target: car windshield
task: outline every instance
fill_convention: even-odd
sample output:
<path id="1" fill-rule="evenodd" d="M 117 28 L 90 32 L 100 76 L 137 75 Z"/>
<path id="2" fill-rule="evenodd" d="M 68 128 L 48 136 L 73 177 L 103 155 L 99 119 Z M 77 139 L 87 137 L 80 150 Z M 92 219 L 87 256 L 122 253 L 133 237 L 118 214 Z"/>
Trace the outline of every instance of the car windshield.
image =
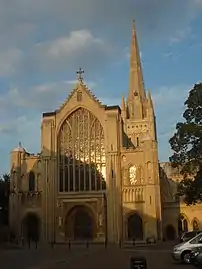
<path id="1" fill-rule="evenodd" d="M 192 244 L 197 244 L 202 241 L 202 233 L 201 233 L 195 237 L 191 240 L 190 241 L 189 243 Z"/>

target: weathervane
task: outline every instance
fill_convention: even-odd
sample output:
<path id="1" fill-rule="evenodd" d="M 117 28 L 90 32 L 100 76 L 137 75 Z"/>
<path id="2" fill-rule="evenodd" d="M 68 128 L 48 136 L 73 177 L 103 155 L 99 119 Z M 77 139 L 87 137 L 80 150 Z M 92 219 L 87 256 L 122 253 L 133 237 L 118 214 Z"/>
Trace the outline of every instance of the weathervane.
<path id="1" fill-rule="evenodd" d="M 83 81 L 83 79 L 82 75 L 84 72 L 85 71 L 81 68 L 79 68 L 79 70 L 77 72 L 77 78 L 80 83 L 84 82 Z"/>

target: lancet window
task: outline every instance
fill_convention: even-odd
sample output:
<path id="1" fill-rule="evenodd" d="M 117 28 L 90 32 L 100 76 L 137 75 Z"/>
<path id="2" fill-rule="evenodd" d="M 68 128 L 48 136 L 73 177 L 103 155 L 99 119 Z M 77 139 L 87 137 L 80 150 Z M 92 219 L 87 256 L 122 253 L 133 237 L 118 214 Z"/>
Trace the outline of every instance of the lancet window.
<path id="1" fill-rule="evenodd" d="M 89 111 L 83 108 L 80 108 L 75 111 L 66 119 L 61 128 L 58 138 L 59 167 L 59 191 L 61 192 L 100 191 L 106 189 L 106 163 L 105 156 L 104 135 L 104 131 L 102 126 L 98 119 Z"/>

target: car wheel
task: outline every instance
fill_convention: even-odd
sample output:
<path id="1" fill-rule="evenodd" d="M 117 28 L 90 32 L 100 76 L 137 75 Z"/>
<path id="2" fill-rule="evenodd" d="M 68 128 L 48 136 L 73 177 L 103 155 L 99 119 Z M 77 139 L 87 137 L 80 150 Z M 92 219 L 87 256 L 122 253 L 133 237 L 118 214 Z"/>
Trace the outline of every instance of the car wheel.
<path id="1" fill-rule="evenodd" d="M 182 261 L 187 264 L 190 264 L 190 254 L 192 253 L 188 252 L 184 252 L 182 255 Z"/>

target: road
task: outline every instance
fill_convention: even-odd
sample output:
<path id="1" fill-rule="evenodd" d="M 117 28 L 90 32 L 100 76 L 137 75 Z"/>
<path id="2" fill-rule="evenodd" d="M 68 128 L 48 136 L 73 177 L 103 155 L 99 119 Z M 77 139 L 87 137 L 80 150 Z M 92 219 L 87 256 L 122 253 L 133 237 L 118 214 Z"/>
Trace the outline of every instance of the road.
<path id="1" fill-rule="evenodd" d="M 147 258 L 148 269 L 180 269 L 186 267 L 182 264 L 177 264 L 172 261 L 171 254 L 171 245 L 164 244 L 160 246 L 134 247 L 136 248 L 120 249 L 116 246 L 110 246 L 106 249 L 102 246 L 93 245 L 88 248 L 85 246 L 74 246 L 70 249 L 66 246 L 55 246 L 53 250 L 49 247 L 42 247 L 38 249 L 33 248 L 29 249 L 8 250 L 0 253 L 1 269 L 11 269 L 15 268 L 26 269 L 77 269 L 81 268 L 84 269 L 110 269 L 114 268 L 118 269 L 129 268 L 130 256 L 143 256 Z M 193 269 L 189 265 L 188 268 Z"/>

